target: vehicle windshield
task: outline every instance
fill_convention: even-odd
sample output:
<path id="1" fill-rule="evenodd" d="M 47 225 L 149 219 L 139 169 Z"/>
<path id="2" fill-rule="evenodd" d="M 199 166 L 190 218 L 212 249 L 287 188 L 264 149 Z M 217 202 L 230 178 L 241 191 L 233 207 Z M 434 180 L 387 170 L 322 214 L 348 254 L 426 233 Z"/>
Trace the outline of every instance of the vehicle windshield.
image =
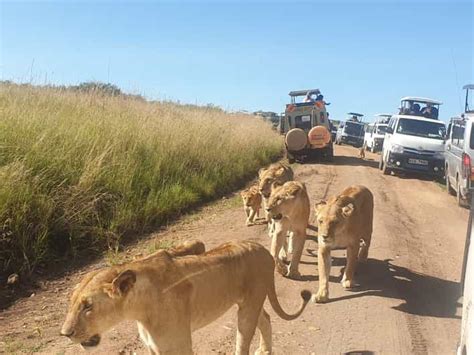
<path id="1" fill-rule="evenodd" d="M 444 124 L 434 122 L 430 122 L 418 120 L 408 119 L 400 119 L 398 125 L 396 132 L 402 134 L 423 137 L 437 139 L 444 139 L 446 131 Z"/>
<path id="2" fill-rule="evenodd" d="M 363 135 L 364 127 L 362 124 L 359 124 L 351 122 L 346 122 L 344 129 L 345 133 L 355 136 L 359 136 Z"/>
<path id="3" fill-rule="evenodd" d="M 379 134 L 385 134 L 387 130 L 388 125 L 379 125 L 378 127 L 377 125 L 376 133 Z"/>

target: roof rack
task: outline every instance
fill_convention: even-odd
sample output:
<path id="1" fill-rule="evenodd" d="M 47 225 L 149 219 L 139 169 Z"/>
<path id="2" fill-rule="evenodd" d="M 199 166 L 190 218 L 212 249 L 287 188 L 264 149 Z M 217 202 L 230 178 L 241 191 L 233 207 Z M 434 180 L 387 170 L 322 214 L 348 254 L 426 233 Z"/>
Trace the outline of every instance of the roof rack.
<path id="1" fill-rule="evenodd" d="M 440 101 L 428 98 L 418 97 L 412 96 L 409 96 L 401 98 L 401 101 L 414 101 L 418 102 L 434 104 L 438 105 L 442 105 L 442 102 Z"/>
<path id="2" fill-rule="evenodd" d="M 315 94 L 318 95 L 321 93 L 319 89 L 309 89 L 307 90 L 299 90 L 291 91 L 289 92 L 289 96 L 295 97 L 298 96 L 306 96 L 309 91 L 311 94 Z"/>

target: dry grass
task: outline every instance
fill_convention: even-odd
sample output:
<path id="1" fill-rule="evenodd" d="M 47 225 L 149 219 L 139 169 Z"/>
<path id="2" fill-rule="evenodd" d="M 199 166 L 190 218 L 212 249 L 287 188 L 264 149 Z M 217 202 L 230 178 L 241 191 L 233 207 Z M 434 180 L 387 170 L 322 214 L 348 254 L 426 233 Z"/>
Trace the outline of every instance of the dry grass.
<path id="1" fill-rule="evenodd" d="M 12 270 L 19 271 L 31 270 L 35 265 L 60 257 L 73 256 L 83 250 L 103 250 L 108 247 L 114 248 L 126 233 L 147 231 L 192 206 L 234 189 L 256 172 L 258 168 L 276 158 L 281 153 L 281 141 L 268 124 L 257 118 L 245 115 L 229 115 L 217 109 L 183 106 L 167 103 L 151 103 L 118 97 L 110 97 L 26 86 L 4 85 L 0 85 L 0 268 L 4 271 Z"/>

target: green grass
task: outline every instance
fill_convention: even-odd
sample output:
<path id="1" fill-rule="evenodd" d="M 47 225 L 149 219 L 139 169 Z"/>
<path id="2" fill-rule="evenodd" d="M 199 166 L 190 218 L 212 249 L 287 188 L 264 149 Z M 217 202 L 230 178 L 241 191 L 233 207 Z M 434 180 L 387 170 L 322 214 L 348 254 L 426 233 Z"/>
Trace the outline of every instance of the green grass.
<path id="1" fill-rule="evenodd" d="M 52 89 L 2 84 L 0 92 L 0 271 L 31 271 L 36 265 L 60 258 L 77 256 L 84 250 L 96 252 L 116 247 L 126 235 L 150 230 L 181 213 L 190 207 L 231 191 L 255 174 L 258 169 L 281 155 L 282 141 L 267 122 L 252 116 L 228 114 L 218 109 L 153 102 Z"/>

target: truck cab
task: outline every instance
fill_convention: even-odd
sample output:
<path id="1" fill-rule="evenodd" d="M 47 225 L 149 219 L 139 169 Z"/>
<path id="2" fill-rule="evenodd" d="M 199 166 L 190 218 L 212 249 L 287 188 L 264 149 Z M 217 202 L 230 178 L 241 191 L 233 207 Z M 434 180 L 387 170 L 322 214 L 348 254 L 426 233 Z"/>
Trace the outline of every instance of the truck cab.
<path id="1" fill-rule="evenodd" d="M 444 177 L 445 162 L 444 157 L 444 141 L 446 134 L 446 127 L 444 123 L 438 120 L 439 107 L 442 103 L 439 101 L 427 98 L 413 97 L 405 97 L 401 99 L 401 105 L 399 114 L 392 116 L 386 130 L 379 167 L 385 175 L 392 172 L 403 171 L 416 172 L 440 178 Z"/>
<path id="2" fill-rule="evenodd" d="M 309 158 L 323 157 L 327 160 L 332 160 L 333 156 L 333 149 L 328 114 L 326 110 L 326 104 L 324 100 L 320 99 L 321 93 L 319 89 L 312 89 L 310 90 L 303 90 L 291 91 L 289 94 L 291 101 L 286 105 L 285 112 L 280 121 L 280 133 L 285 136 L 285 145 L 289 162 L 299 161 L 301 162 Z M 301 97 L 305 98 L 303 101 Z"/>
<path id="3" fill-rule="evenodd" d="M 463 88 L 466 92 L 464 112 L 458 117 L 451 118 L 448 127 L 445 148 L 445 179 L 447 192 L 456 196 L 458 205 L 468 207 L 474 186 L 474 172 L 473 168 L 474 150 L 474 133 L 473 129 L 474 119 L 474 84 L 463 86 Z"/>
<path id="4" fill-rule="evenodd" d="M 383 144 L 388 123 L 392 115 L 390 114 L 375 114 L 375 122 L 367 125 L 366 128 L 364 138 L 364 144 L 365 148 L 373 153 L 377 152 L 382 150 Z"/>
<path id="5" fill-rule="evenodd" d="M 348 119 L 340 124 L 337 131 L 335 143 L 339 145 L 344 143 L 358 147 L 362 147 L 364 140 L 364 134 L 365 126 L 362 120 L 363 114 L 352 112 L 348 112 Z"/>

